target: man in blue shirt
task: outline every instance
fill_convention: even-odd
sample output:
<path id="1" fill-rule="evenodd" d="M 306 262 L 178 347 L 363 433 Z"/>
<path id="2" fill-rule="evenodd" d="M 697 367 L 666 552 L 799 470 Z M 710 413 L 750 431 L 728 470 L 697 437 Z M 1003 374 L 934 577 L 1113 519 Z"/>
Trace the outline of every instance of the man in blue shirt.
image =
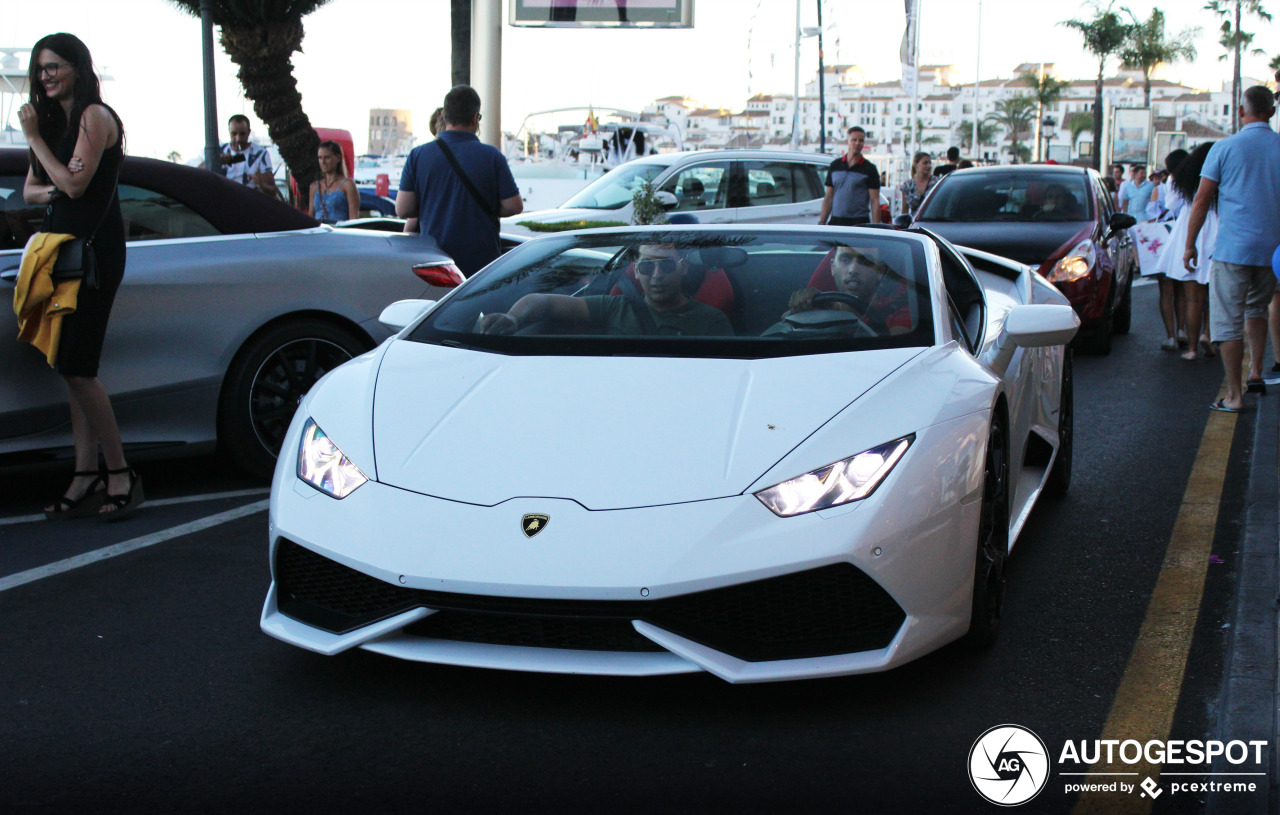
<path id="1" fill-rule="evenodd" d="M 1183 263 L 1191 272 L 1197 260 L 1196 242 L 1212 200 L 1216 194 L 1219 225 L 1210 268 L 1210 338 L 1219 345 L 1226 374 L 1226 396 L 1210 406 L 1214 409 L 1238 413 L 1244 405 L 1240 373 L 1243 354 L 1242 336 L 1247 336 L 1250 347 L 1248 391 L 1266 392 L 1260 374 L 1267 333 L 1267 313 L 1277 282 L 1271 268 L 1271 257 L 1280 242 L 1280 136 L 1266 124 L 1276 111 L 1271 91 L 1263 85 L 1246 89 L 1240 109 L 1242 128 L 1234 135 L 1215 144 L 1207 156 L 1190 214 Z"/>
<path id="2" fill-rule="evenodd" d="M 1146 167 L 1142 165 L 1132 165 L 1131 170 L 1131 182 L 1122 186 L 1118 193 L 1123 211 L 1132 216 L 1140 223 L 1149 220 L 1147 207 L 1151 200 L 1155 187 L 1154 183 L 1147 179 Z"/>
<path id="3" fill-rule="evenodd" d="M 498 218 L 519 214 L 523 209 L 523 203 L 506 159 L 496 148 L 480 142 L 477 135 L 481 118 L 479 96 L 471 86 L 459 85 L 449 91 L 443 105 L 445 126 L 436 139 L 412 150 L 404 167 L 396 200 L 396 215 L 409 219 L 417 219 L 419 231 L 434 238 L 442 250 L 449 254 L 464 275 L 470 276 L 500 255 Z"/>

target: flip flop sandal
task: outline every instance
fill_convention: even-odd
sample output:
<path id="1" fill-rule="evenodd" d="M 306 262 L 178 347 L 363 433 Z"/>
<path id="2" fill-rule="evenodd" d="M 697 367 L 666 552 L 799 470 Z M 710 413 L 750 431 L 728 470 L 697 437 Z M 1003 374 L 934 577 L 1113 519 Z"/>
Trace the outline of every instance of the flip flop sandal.
<path id="1" fill-rule="evenodd" d="M 1249 379 L 1246 383 L 1246 391 L 1249 393 L 1256 393 L 1264 396 L 1266 392 L 1266 387 L 1265 382 L 1259 378 L 1257 379 Z"/>
<path id="2" fill-rule="evenodd" d="M 96 513 L 103 502 L 106 488 L 105 479 L 101 471 L 76 471 L 72 478 L 94 476 L 95 478 L 86 491 L 79 499 L 72 500 L 64 495 L 55 502 L 55 509 L 44 511 L 46 519 L 51 521 L 64 520 L 86 517 Z"/>
<path id="3" fill-rule="evenodd" d="M 1225 406 L 1224 399 L 1221 398 L 1210 404 L 1210 409 L 1216 411 L 1237 414 L 1244 412 L 1244 408 L 1230 408 Z"/>
<path id="4" fill-rule="evenodd" d="M 122 520 L 133 514 L 142 504 L 145 500 L 141 477 L 131 468 L 128 467 L 114 470 L 106 470 L 106 474 L 110 475 L 129 474 L 129 492 L 124 495 L 114 495 L 107 492 L 102 501 L 102 506 L 112 505 L 115 510 L 104 512 L 99 509 L 98 515 L 101 519 L 111 522 Z"/>

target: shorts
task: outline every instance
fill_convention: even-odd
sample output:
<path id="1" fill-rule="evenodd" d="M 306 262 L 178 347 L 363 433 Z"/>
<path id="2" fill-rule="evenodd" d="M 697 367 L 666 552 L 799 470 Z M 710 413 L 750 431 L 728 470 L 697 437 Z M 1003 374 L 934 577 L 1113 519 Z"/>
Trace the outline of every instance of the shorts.
<path id="1" fill-rule="evenodd" d="M 847 217 L 842 217 L 830 216 L 826 225 L 833 226 L 851 226 L 871 223 L 869 216 Z"/>
<path id="2" fill-rule="evenodd" d="M 1273 292 L 1276 286 L 1276 277 L 1270 267 L 1236 264 L 1213 259 L 1211 263 L 1209 276 L 1210 334 L 1212 342 L 1242 341 L 1244 321 L 1250 319 L 1266 319 Z"/>

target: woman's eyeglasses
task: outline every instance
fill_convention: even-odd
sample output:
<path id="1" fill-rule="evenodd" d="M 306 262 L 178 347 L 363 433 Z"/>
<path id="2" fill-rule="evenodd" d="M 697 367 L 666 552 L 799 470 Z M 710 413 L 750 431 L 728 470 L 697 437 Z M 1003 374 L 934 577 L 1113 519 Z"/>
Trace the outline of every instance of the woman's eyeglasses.
<path id="1" fill-rule="evenodd" d="M 71 63 L 65 63 L 51 62 L 36 66 L 41 77 L 55 78 L 63 68 L 67 68 L 71 67 Z"/>
<path id="2" fill-rule="evenodd" d="M 637 273 L 646 277 L 652 275 L 659 267 L 664 274 L 673 274 L 678 268 L 681 261 L 679 258 L 668 258 L 659 260 L 651 259 L 643 259 L 638 261 L 635 268 Z"/>

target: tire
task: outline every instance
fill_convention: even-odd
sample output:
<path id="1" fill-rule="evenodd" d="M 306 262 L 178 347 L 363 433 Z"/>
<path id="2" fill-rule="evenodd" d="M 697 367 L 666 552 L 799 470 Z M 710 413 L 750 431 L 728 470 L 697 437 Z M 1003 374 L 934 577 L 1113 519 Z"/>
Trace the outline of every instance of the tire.
<path id="1" fill-rule="evenodd" d="M 1059 447 L 1051 469 L 1045 483 L 1045 493 L 1051 496 L 1058 497 L 1066 495 L 1070 486 L 1072 470 L 1073 444 L 1073 385 L 1072 352 L 1070 348 L 1065 348 L 1064 352 L 1058 424 Z"/>
<path id="2" fill-rule="evenodd" d="M 1117 334 L 1126 335 L 1130 332 L 1132 311 L 1132 275 L 1126 284 L 1122 300 L 1115 312 L 1113 320 L 1113 333 Z"/>
<path id="3" fill-rule="evenodd" d="M 271 327 L 250 338 L 235 357 L 224 381 L 218 409 L 218 449 L 238 467 L 255 476 L 270 479 L 285 433 L 302 398 L 315 382 L 328 371 L 373 347 L 368 339 L 351 330 L 316 319 L 300 319 Z"/>
<path id="4" fill-rule="evenodd" d="M 1005 588 L 1004 564 L 1008 549 L 1009 477 L 1007 435 L 1003 418 L 998 415 L 992 425 L 987 446 L 983 495 L 976 547 L 970 628 L 963 641 L 969 648 L 984 649 L 991 647 L 996 641 L 1002 616 Z"/>
<path id="5" fill-rule="evenodd" d="M 1114 325 L 1114 315 L 1108 315 L 1097 323 L 1087 329 L 1082 329 L 1072 344 L 1081 352 L 1089 354 L 1102 356 L 1110 354 L 1112 347 L 1112 340 Z"/>

